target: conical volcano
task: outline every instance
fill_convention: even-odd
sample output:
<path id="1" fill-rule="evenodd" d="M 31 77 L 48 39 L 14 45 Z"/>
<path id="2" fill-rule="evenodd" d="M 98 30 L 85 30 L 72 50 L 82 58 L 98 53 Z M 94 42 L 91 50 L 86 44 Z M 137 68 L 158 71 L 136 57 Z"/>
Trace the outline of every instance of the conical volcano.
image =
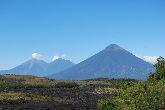
<path id="1" fill-rule="evenodd" d="M 16 67 L 9 70 L 6 70 L 0 71 L 0 74 L 10 74 L 25 75 L 31 75 L 40 76 L 44 77 L 42 76 L 47 76 L 51 74 L 59 72 L 68 68 L 74 65 L 74 63 L 72 63 L 72 62 L 68 60 L 62 59 L 61 58 L 49 63 L 46 62 L 42 60 L 38 60 L 33 58 L 29 60 L 24 63 L 20 64 L 22 65 L 16 66 Z"/>
<path id="2" fill-rule="evenodd" d="M 128 51 L 119 46 L 115 44 L 112 44 L 108 46 L 103 50 L 93 56 L 82 62 L 74 66 L 59 73 L 55 74 L 54 74 L 50 77 L 56 79 L 76 80 L 81 80 L 95 78 L 128 78 L 141 79 L 145 79 L 148 73 L 154 70 L 154 67 L 149 63 L 148 63 L 141 59 L 137 57 Z"/>
<path id="3" fill-rule="evenodd" d="M 0 73 L 9 74 L 25 75 L 32 75 L 39 76 L 43 76 L 43 74 L 47 75 L 45 74 L 47 67 L 47 63 L 45 61 L 41 60 L 33 59 L 33 58 L 29 60 L 13 68 L 9 70 L 0 71 Z"/>

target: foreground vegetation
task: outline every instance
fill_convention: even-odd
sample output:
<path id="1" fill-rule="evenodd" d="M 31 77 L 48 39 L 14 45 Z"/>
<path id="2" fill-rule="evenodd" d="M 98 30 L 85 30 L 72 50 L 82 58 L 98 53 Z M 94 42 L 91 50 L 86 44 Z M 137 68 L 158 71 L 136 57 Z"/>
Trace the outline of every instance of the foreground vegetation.
<path id="1" fill-rule="evenodd" d="M 148 80 L 147 81 L 133 82 L 126 82 L 120 85 L 120 87 L 117 91 L 117 96 L 112 98 L 112 97 L 105 99 L 99 100 L 98 105 L 98 109 L 101 110 L 165 110 L 165 59 L 161 57 L 159 58 L 158 59 L 158 63 L 155 65 L 156 71 L 155 73 L 152 73 L 148 76 Z"/>
<path id="2" fill-rule="evenodd" d="M 50 80 L 46 78 L 36 77 L 32 76 L 16 75 L 12 74 L 14 75 L 9 74 L 11 75 L 1 75 L 0 78 L 0 110 L 5 110 L 11 109 L 18 110 L 22 109 L 45 110 L 56 110 L 54 109 L 61 110 L 93 110 L 97 109 L 97 101 L 100 99 L 107 99 L 107 98 L 116 96 L 116 94 L 117 90 L 122 82 L 131 82 L 129 81 L 137 82 L 136 80 L 126 79 L 106 79 L 102 78 L 98 79 L 94 79 L 79 81 L 66 81 Z"/>

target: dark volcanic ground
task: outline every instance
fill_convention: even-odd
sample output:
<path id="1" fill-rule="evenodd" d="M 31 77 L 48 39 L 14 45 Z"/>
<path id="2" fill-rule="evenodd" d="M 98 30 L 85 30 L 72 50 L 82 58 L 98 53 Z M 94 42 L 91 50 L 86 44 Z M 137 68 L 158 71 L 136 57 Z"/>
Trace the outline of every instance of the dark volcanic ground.
<path id="1" fill-rule="evenodd" d="M 117 90 L 120 84 L 124 81 L 134 81 L 136 80 L 124 79 L 102 79 L 104 78 L 79 81 L 64 81 L 50 80 L 46 78 L 43 78 L 31 76 L 27 76 L 7 75 L 3 75 L 5 76 L 0 76 L 0 110 L 96 110 L 97 108 L 97 103 L 99 99 L 105 99 L 116 96 L 117 94 Z"/>
<path id="2" fill-rule="evenodd" d="M 0 108 L 3 110 L 3 109 L 16 110 L 30 110 L 28 109 L 37 110 L 93 110 L 97 109 L 97 103 L 98 99 L 107 98 L 112 95 L 110 94 L 98 94 L 92 93 L 92 88 L 94 91 L 94 85 L 90 85 L 90 86 L 83 88 L 78 87 L 74 88 L 55 88 L 49 89 L 41 88 L 25 90 L 20 90 L 28 93 L 30 93 L 40 95 L 48 96 L 52 97 L 52 100 L 48 101 L 32 101 L 21 99 L 23 100 L 14 100 L 16 101 L 10 100 L 12 101 L 8 100 L 7 101 L 3 100 L 0 101 Z M 55 98 L 54 100 L 53 98 L 54 96 Z"/>

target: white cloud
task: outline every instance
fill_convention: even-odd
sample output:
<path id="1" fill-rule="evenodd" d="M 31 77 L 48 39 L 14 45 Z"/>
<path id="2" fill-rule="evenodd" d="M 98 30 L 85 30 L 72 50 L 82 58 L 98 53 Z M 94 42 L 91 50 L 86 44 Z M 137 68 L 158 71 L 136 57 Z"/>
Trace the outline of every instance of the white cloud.
<path id="1" fill-rule="evenodd" d="M 33 59 L 37 59 L 38 60 L 42 59 L 42 55 L 38 53 L 33 53 L 32 56 Z"/>
<path id="2" fill-rule="evenodd" d="M 59 55 L 55 55 L 55 57 L 54 55 L 52 61 L 54 61 L 60 58 L 60 56 Z"/>
<path id="3" fill-rule="evenodd" d="M 52 61 L 54 61 L 60 58 L 65 59 L 66 58 L 66 54 L 61 54 L 63 55 L 54 55 L 52 59 Z"/>
<path id="4" fill-rule="evenodd" d="M 156 64 L 157 62 L 157 58 L 160 56 L 141 56 L 143 57 L 139 57 L 141 58 L 145 61 L 151 63 L 152 64 Z"/>

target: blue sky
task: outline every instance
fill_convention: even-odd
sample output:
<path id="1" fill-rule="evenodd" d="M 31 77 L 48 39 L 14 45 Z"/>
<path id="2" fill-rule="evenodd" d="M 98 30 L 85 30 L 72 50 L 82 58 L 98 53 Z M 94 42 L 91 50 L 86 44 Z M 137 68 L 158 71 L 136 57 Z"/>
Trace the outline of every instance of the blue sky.
<path id="1" fill-rule="evenodd" d="M 13 67 L 31 58 L 31 54 L 36 52 L 42 55 L 44 60 L 50 61 L 54 55 L 66 55 L 66 59 L 71 59 L 72 61 L 77 63 L 93 55 L 103 49 L 111 43 L 115 43 L 119 45 L 128 50 L 134 54 L 142 56 L 165 56 L 165 43 L 164 45 L 165 37 L 165 0 L 0 0 L 0 68 L 5 69 Z"/>

